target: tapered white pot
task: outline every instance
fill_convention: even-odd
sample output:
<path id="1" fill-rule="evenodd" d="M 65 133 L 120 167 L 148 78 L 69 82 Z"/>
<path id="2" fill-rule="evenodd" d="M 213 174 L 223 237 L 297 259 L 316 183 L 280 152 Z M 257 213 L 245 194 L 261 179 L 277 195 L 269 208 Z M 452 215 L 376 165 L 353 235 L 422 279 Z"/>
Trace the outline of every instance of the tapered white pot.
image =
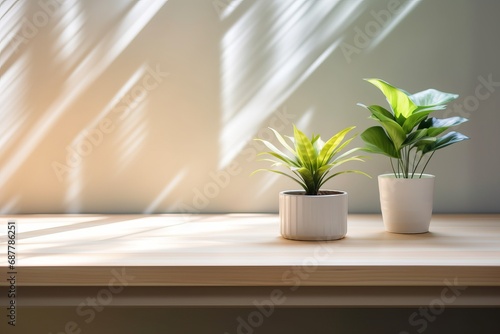
<path id="1" fill-rule="evenodd" d="M 347 232 L 348 197 L 346 192 L 341 191 L 323 190 L 320 195 L 305 195 L 305 191 L 285 191 L 280 193 L 279 200 L 280 231 L 282 236 L 287 239 L 298 240 L 333 240 L 343 238 Z"/>
<path id="2" fill-rule="evenodd" d="M 402 178 L 396 178 L 394 174 L 385 174 L 378 176 L 381 209 L 385 228 L 388 232 L 399 233 L 423 233 L 428 232 L 432 216 L 434 187 L 435 175 L 424 174 L 419 179 L 420 173 L 413 178 L 408 179 Z"/>

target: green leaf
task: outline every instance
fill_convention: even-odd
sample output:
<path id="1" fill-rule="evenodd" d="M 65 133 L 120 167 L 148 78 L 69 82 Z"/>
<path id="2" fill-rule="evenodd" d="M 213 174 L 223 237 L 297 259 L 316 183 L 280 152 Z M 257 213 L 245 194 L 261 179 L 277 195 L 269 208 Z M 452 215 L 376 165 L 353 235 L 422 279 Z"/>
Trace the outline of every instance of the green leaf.
<path id="1" fill-rule="evenodd" d="M 397 123 L 391 120 L 392 121 L 382 121 L 381 123 L 393 143 L 395 150 L 399 150 L 406 138 L 406 135 L 404 131 L 401 126 Z"/>
<path id="2" fill-rule="evenodd" d="M 331 162 L 331 161 L 335 155 L 336 155 L 346 147 L 355 137 L 353 137 L 346 140 L 338 146 L 337 147 L 334 151 L 330 157 L 328 161 L 328 163 Z M 359 149 L 361 148 L 356 148 Z"/>
<path id="3" fill-rule="evenodd" d="M 361 147 L 357 147 L 352 149 L 351 149 L 346 152 L 345 152 L 337 157 L 336 157 L 334 161 L 345 158 L 347 156 L 357 151 L 362 150 L 362 148 Z M 343 145 L 349 142 L 355 138 L 350 138 L 350 139 L 342 144 Z"/>
<path id="4" fill-rule="evenodd" d="M 290 159 L 287 154 L 286 154 L 273 145 L 273 144 L 266 140 L 260 139 L 254 139 L 254 140 L 262 142 L 263 144 L 273 152 L 282 157 L 288 159 Z"/>
<path id="5" fill-rule="evenodd" d="M 371 112 L 373 117 L 372 118 L 379 121 L 383 121 L 390 120 L 396 122 L 396 119 L 394 115 L 384 108 L 380 106 L 376 105 L 372 105 L 368 107 L 367 107 L 370 111 Z"/>
<path id="6" fill-rule="evenodd" d="M 352 126 L 354 127 L 349 127 L 342 130 L 333 136 L 325 143 L 318 156 L 318 166 L 322 167 L 321 166 L 325 164 L 329 163 L 332 157 L 337 151 L 339 145 L 348 133 L 356 127 Z"/>
<path id="7" fill-rule="evenodd" d="M 470 138 L 458 132 L 454 131 L 452 131 L 442 136 L 437 138 L 436 141 L 423 146 L 422 148 L 418 148 L 422 150 L 422 154 L 426 154 L 430 152 L 438 150 L 458 142 L 469 139 Z"/>
<path id="8" fill-rule="evenodd" d="M 360 103 L 356 104 L 359 106 L 361 106 L 369 110 L 373 115 L 373 112 L 377 112 L 377 113 L 382 115 L 386 117 L 391 119 L 395 119 L 393 114 L 389 111 L 381 106 L 377 105 L 373 105 L 367 106 Z"/>
<path id="9" fill-rule="evenodd" d="M 316 141 L 320 140 L 320 135 L 317 135 L 313 134 L 311 138 L 311 143 L 313 146 L 318 142 Z"/>
<path id="10" fill-rule="evenodd" d="M 379 88 L 385 96 L 391 107 L 394 112 L 395 119 L 399 119 L 401 115 L 405 118 L 408 118 L 413 112 L 417 108 L 413 101 L 409 98 L 408 93 L 395 87 L 384 81 L 379 79 L 371 78 L 373 79 L 364 79 Z"/>
<path id="11" fill-rule="evenodd" d="M 422 111 L 416 112 L 406 119 L 403 125 L 403 131 L 407 134 L 408 134 L 420 123 L 425 119 L 426 119 L 428 115 L 433 111 L 431 110 L 424 110 L 426 111 Z"/>
<path id="12" fill-rule="evenodd" d="M 456 94 L 442 92 L 434 89 L 429 89 L 410 95 L 409 97 L 413 102 L 416 105 L 420 107 L 428 107 L 441 106 L 456 99 L 460 96 Z"/>
<path id="13" fill-rule="evenodd" d="M 316 152 L 310 140 L 304 133 L 297 129 L 294 124 L 294 130 L 295 146 L 298 157 L 302 165 L 306 167 L 311 170 L 316 168 L 316 158 L 317 160 Z"/>
<path id="14" fill-rule="evenodd" d="M 408 135 L 405 141 L 402 146 L 404 147 L 407 146 L 413 145 L 417 143 L 425 138 L 429 138 L 427 129 L 420 129 Z M 431 141 L 435 141 L 434 137 Z"/>
<path id="15" fill-rule="evenodd" d="M 435 111 L 447 109 L 445 108 L 448 106 L 444 105 L 439 105 L 437 106 L 417 106 L 417 107 L 414 112 L 414 113 L 426 111 L 431 111 L 429 112 Z"/>
<path id="16" fill-rule="evenodd" d="M 398 122 L 395 121 L 393 115 L 387 112 L 384 108 L 375 105 L 373 106 L 369 106 L 368 108 L 372 113 L 376 120 L 380 122 L 386 131 L 390 138 L 394 144 L 395 149 L 398 150 L 406 138 L 406 134 Z M 404 117 L 401 118 L 404 119 Z"/>
<path id="17" fill-rule="evenodd" d="M 298 167 L 299 165 L 298 163 L 289 158 L 285 155 L 281 155 L 277 153 L 273 152 L 262 152 L 257 155 L 270 155 L 275 157 L 289 165 L 296 166 Z"/>
<path id="18" fill-rule="evenodd" d="M 317 182 L 315 182 L 314 176 L 309 169 L 308 169 L 304 167 L 297 169 L 293 170 L 293 172 L 301 178 L 306 186 L 305 188 L 307 196 L 308 195 L 316 195 L 319 190 L 319 186 Z"/>
<path id="19" fill-rule="evenodd" d="M 294 149 L 290 146 L 288 144 L 284 138 L 274 129 L 272 128 L 268 128 L 271 129 L 280 143 L 290 152 L 294 155 L 296 156 L 297 155 Z"/>
<path id="20" fill-rule="evenodd" d="M 343 158 L 341 159 L 337 159 L 335 160 L 331 163 L 332 167 L 336 167 L 344 163 L 351 161 L 359 161 L 364 162 L 364 160 L 360 157 L 362 156 L 352 156 L 350 157 Z"/>
<path id="21" fill-rule="evenodd" d="M 437 136 L 451 127 L 456 126 L 465 122 L 469 120 L 462 117 L 455 116 L 457 117 L 452 117 L 444 119 L 430 118 L 425 120 L 420 123 L 418 128 L 421 129 L 425 128 L 429 129 L 429 135 L 433 136 Z"/>
<path id="22" fill-rule="evenodd" d="M 362 149 L 369 152 L 380 154 L 383 154 L 393 158 L 399 158 L 399 152 L 395 148 L 394 144 L 391 140 L 387 135 L 383 128 L 379 126 L 375 126 L 367 129 L 360 135 L 362 140 L 368 145 Z"/>
<path id="23" fill-rule="evenodd" d="M 319 163 L 319 151 L 320 153 L 325 144 L 325 142 L 319 137 L 313 144 L 313 146 L 317 156 L 318 156 L 318 165 Z M 320 166 L 319 164 L 318 166 Z"/>

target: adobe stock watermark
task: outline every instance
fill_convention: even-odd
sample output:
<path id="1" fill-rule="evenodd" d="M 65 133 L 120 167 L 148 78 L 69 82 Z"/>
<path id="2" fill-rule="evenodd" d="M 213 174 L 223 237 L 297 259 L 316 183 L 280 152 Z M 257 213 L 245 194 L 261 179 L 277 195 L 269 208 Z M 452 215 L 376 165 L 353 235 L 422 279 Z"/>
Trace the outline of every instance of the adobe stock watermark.
<path id="1" fill-rule="evenodd" d="M 415 328 L 413 333 L 423 333 L 428 328 L 429 324 L 435 321 L 439 315 L 440 315 L 444 312 L 447 305 L 453 304 L 456 300 L 467 288 L 467 286 L 461 286 L 458 281 L 458 278 L 454 278 L 453 283 L 446 279 L 444 281 L 445 287 L 442 289 L 439 297 L 435 298 L 425 307 L 421 307 L 410 315 L 408 319 L 409 325 Z M 407 331 L 402 331 L 398 334 L 411 334 Z"/>
<path id="2" fill-rule="evenodd" d="M 146 68 L 145 73 L 135 86 L 132 87 L 124 97 L 120 99 L 116 106 L 110 112 L 110 117 L 105 117 L 92 129 L 86 130 L 80 138 L 74 144 L 66 146 L 66 156 L 65 163 L 57 161 L 51 163 L 52 168 L 59 181 L 63 182 L 65 177 L 74 169 L 80 166 L 84 158 L 88 156 L 98 147 L 103 143 L 105 136 L 111 134 L 116 128 L 118 121 L 124 120 L 140 103 L 146 99 L 150 92 L 159 87 L 160 85 L 168 75 L 168 72 L 163 72 L 157 63 L 155 70 L 148 65 Z"/>
<path id="3" fill-rule="evenodd" d="M 279 288 L 276 288 L 271 291 L 268 298 L 259 301 L 255 299 L 252 303 L 255 309 L 243 316 L 236 317 L 236 334 L 253 334 L 256 329 L 264 325 L 266 319 L 273 315 L 277 306 L 283 305 L 287 299 L 287 293 L 297 291 L 302 285 L 318 267 L 319 263 L 333 254 L 333 250 L 329 248 L 327 243 L 323 242 L 319 242 L 312 255 L 304 259 L 301 264 L 283 272 L 282 277 L 282 282 L 287 286 Z M 230 334 L 228 331 L 223 334 Z"/>
<path id="4" fill-rule="evenodd" d="M 111 270 L 112 277 L 109 281 L 107 287 L 101 289 L 92 297 L 88 297 L 80 303 L 76 310 L 76 314 L 81 318 L 78 320 L 73 320 L 69 321 L 64 325 L 64 329 L 55 333 L 49 332 L 49 334 L 79 334 L 83 332 L 82 325 L 91 323 L 96 317 L 96 312 L 102 312 L 105 306 L 109 305 L 113 300 L 114 296 L 120 293 L 128 286 L 130 282 L 134 280 L 135 276 L 131 276 L 127 275 L 123 267 L 120 272 L 115 269 Z"/>
<path id="5" fill-rule="evenodd" d="M 355 26 L 354 31 L 354 35 L 352 43 L 343 42 L 340 46 L 342 52 L 348 64 L 352 62 L 354 55 L 358 55 L 365 49 L 369 47 L 373 39 L 377 37 L 383 30 L 394 18 L 400 12 L 405 1 L 397 0 L 389 0 L 386 9 L 382 9 L 377 11 L 373 10 L 370 11 L 370 15 L 373 19 L 369 21 L 361 28 L 359 26 Z M 411 2 L 416 0 L 407 0 Z"/>
<path id="6" fill-rule="evenodd" d="M 17 33 L 9 33 L 10 46 L 16 54 L 22 44 L 27 44 L 36 37 L 41 29 L 44 28 L 62 5 L 65 0 L 40 0 L 37 2 L 39 10 L 35 11 L 30 17 L 23 17 L 20 23 L 20 28 Z"/>
<path id="7" fill-rule="evenodd" d="M 216 198 L 222 190 L 228 187 L 232 178 L 240 174 L 244 170 L 238 160 L 244 159 L 244 163 L 254 162 L 260 149 L 260 143 L 252 140 L 246 148 L 241 151 L 234 161 L 229 164 L 224 170 L 212 171 L 207 174 L 211 180 L 207 182 L 202 186 L 193 188 L 193 196 L 190 204 L 182 203 L 178 204 L 174 211 L 181 213 L 196 213 L 207 207 L 212 199 Z M 290 125 L 292 121 L 296 116 L 287 112 L 287 108 L 284 107 L 277 110 L 269 122 L 269 127 L 276 129 L 278 131 L 283 131 L 287 125 Z M 273 132 L 267 127 L 260 130 L 256 136 L 271 141 L 274 136 Z"/>
<path id="8" fill-rule="evenodd" d="M 478 110 L 482 101 L 489 99 L 495 92 L 498 87 L 500 87 L 500 81 L 493 81 L 493 75 L 489 74 L 486 78 L 483 76 L 478 76 L 478 83 L 474 90 L 474 94 L 469 95 L 464 98 L 462 103 L 455 102 L 452 106 L 445 111 L 445 117 L 447 117 L 451 114 L 457 114 L 461 116 L 466 118 L 470 117 L 471 113 Z"/>

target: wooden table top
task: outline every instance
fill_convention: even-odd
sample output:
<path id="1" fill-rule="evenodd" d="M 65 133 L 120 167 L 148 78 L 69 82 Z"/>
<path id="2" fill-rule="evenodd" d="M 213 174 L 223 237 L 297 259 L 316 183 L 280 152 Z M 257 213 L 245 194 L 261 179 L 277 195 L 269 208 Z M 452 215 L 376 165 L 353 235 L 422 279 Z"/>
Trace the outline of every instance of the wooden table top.
<path id="1" fill-rule="evenodd" d="M 412 235 L 385 233 L 381 215 L 349 215 L 347 237 L 341 240 L 325 242 L 291 241 L 279 237 L 278 215 L 267 214 L 175 215 L 97 215 L 34 215 L 0 216 L 0 266 L 3 272 L 7 270 L 7 221 L 16 221 L 16 277 L 18 286 L 105 286 L 119 273 L 127 279 L 127 285 L 149 286 L 441 286 L 450 283 L 471 286 L 500 286 L 500 215 L 434 215 L 429 233 Z M 6 286 L 8 282 L 2 281 L 0 286 Z"/>

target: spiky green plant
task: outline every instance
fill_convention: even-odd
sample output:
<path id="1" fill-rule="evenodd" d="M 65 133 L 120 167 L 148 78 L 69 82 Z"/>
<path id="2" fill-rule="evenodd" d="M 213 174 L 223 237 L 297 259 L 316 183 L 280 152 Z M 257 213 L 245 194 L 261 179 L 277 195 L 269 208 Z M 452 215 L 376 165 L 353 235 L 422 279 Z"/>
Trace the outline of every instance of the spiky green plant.
<path id="1" fill-rule="evenodd" d="M 457 94 L 446 93 L 433 89 L 429 89 L 413 94 L 407 92 L 379 79 L 364 79 L 380 89 L 385 96 L 390 106 L 390 111 L 379 105 L 366 106 L 362 104 L 357 104 L 369 110 L 371 114 L 370 118 L 380 123 L 380 126 L 374 126 L 367 129 L 360 135 L 366 145 L 363 149 L 369 152 L 388 156 L 395 176 L 405 178 L 421 177 L 430 160 L 436 151 L 455 143 L 468 139 L 465 135 L 455 131 L 444 133 L 449 128 L 460 124 L 469 120 L 462 117 L 452 117 L 444 119 L 428 118 L 429 114 L 437 110 L 442 110 L 446 108 L 446 104 L 458 98 Z M 418 171 L 423 162 L 423 167 Z M 397 160 L 395 165 L 393 159 Z"/>
<path id="2" fill-rule="evenodd" d="M 254 140 L 262 142 L 270 151 L 258 153 L 261 155 L 267 155 L 274 158 L 265 158 L 260 161 L 267 161 L 272 163 L 271 169 L 257 169 L 253 174 L 262 171 L 268 171 L 286 176 L 290 178 L 301 185 L 304 190 L 306 195 L 318 195 L 321 187 L 330 179 L 341 174 L 350 173 L 356 173 L 368 176 L 366 173 L 355 170 L 348 170 L 330 174 L 332 169 L 348 161 L 363 161 L 362 157 L 357 155 L 353 156 L 348 156 L 361 148 L 354 148 L 340 155 L 338 155 L 355 137 L 343 141 L 348 132 L 356 127 L 349 127 L 337 133 L 325 142 L 320 137 L 320 135 L 313 135 L 310 139 L 294 125 L 293 127 L 294 133 L 294 137 L 283 136 L 275 130 L 271 128 L 277 139 L 286 150 L 285 152 L 279 149 L 269 141 L 258 138 Z M 273 167 L 281 167 L 289 170 L 288 174 Z"/>

